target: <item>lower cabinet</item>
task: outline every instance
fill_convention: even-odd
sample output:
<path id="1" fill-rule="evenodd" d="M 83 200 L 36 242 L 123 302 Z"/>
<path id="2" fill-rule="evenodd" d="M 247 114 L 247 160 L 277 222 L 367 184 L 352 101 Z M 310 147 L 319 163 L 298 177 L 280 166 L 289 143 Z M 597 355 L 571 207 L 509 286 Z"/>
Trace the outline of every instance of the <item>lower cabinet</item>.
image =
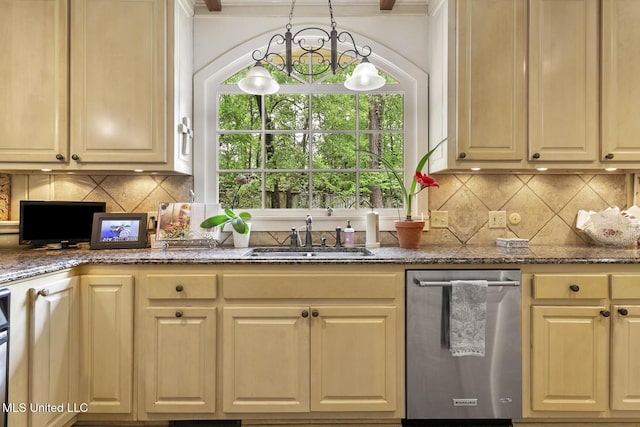
<path id="1" fill-rule="evenodd" d="M 531 337 L 530 370 L 531 392 L 531 415 L 535 417 L 559 417 L 638 418 L 640 411 L 640 381 L 640 274 L 534 274 L 530 315 Z"/>
<path id="2" fill-rule="evenodd" d="M 79 410 L 77 385 L 78 381 L 78 312 L 77 295 L 78 277 L 71 277 L 53 281 L 44 285 L 29 289 L 30 320 L 29 325 L 29 427 L 44 427 L 63 426 L 70 422 Z M 11 329 L 17 329 L 14 324 Z"/>
<path id="3" fill-rule="evenodd" d="M 85 406 L 82 410 L 88 413 L 125 414 L 131 413 L 133 409 L 133 315 L 134 275 L 124 275 L 92 274 L 80 276 L 81 302 L 80 306 L 81 318 L 80 326 L 81 346 L 81 359 L 80 400 Z"/>
<path id="4" fill-rule="evenodd" d="M 368 418 L 373 412 L 394 414 L 402 410 L 398 401 L 404 369 L 399 354 L 401 312 L 396 305 L 398 285 L 403 279 L 402 275 L 366 272 L 335 274 L 286 273 L 274 271 L 266 274 L 226 274 L 223 278 L 225 303 L 223 310 L 222 372 L 223 411 L 230 414 L 253 413 L 312 413 L 305 418 L 313 417 L 313 413 L 359 413 Z"/>
<path id="5" fill-rule="evenodd" d="M 211 413 L 215 411 L 216 307 L 185 307 L 177 305 L 173 307 L 148 307 L 144 314 L 143 360 L 144 380 L 139 386 L 144 387 L 144 411 L 151 413 Z"/>
<path id="6" fill-rule="evenodd" d="M 215 412 L 216 368 L 216 347 L 217 309 L 214 305 L 217 291 L 217 276 L 213 274 L 178 274 L 164 270 L 144 275 L 141 279 L 140 317 L 141 325 L 138 329 L 140 352 L 140 394 L 139 411 L 148 414 L 198 414 Z"/>

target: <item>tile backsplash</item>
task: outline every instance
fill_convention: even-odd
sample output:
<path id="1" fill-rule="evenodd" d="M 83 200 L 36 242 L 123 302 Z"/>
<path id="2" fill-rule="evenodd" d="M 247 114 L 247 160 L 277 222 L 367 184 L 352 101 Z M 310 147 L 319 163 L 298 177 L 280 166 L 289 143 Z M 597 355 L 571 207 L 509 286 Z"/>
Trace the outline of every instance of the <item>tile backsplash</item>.
<path id="1" fill-rule="evenodd" d="M 423 235 L 422 244 L 494 244 L 496 237 L 516 237 L 529 239 L 531 245 L 583 245 L 589 243 L 590 239 L 574 227 L 578 209 L 600 210 L 610 206 L 626 207 L 629 193 L 627 176 L 619 174 L 545 174 L 535 175 L 513 174 L 494 174 L 468 175 L 436 175 L 440 188 L 429 189 L 429 209 L 448 212 L 449 224 L 448 228 L 432 228 Z M 188 200 L 194 179 L 190 176 L 130 175 L 95 176 L 91 175 L 15 175 L 21 182 L 32 181 L 27 185 L 11 184 L 13 176 L 0 173 L 0 220 L 17 220 L 16 208 L 9 206 L 12 190 L 19 186 L 18 193 L 13 195 L 14 202 L 20 198 L 66 200 L 106 201 L 109 212 L 151 212 L 157 210 L 159 202 Z M 508 224 L 506 229 L 490 229 L 488 225 L 488 211 L 501 211 L 520 214 L 521 222 L 516 225 Z M 283 233 L 257 232 L 251 236 L 252 244 L 280 244 Z M 394 243 L 394 233 L 388 232 L 381 240 L 386 243 Z M 364 241 L 364 234 L 359 231 L 357 238 L 358 242 Z"/>

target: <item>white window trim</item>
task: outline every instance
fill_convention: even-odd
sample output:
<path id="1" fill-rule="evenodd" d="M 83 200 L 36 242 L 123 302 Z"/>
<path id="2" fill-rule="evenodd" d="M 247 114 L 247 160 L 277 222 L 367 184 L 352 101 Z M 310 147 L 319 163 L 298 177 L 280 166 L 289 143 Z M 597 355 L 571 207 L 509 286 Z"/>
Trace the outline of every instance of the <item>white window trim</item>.
<path id="1" fill-rule="evenodd" d="M 217 148 L 216 139 L 217 97 L 218 87 L 229 77 L 252 63 L 251 54 L 255 49 L 265 49 L 264 43 L 268 40 L 268 34 L 255 37 L 220 56 L 194 74 L 194 191 L 199 202 L 218 203 L 217 184 L 214 161 Z M 373 47 L 370 61 L 380 69 L 396 77 L 401 83 L 396 87 L 404 93 L 405 110 L 404 135 L 404 162 L 407 171 L 414 170 L 418 161 L 428 150 L 428 79 L 426 72 L 401 55 L 386 47 L 357 33 L 352 32 L 357 42 Z M 348 219 L 356 230 L 365 230 L 365 214 L 370 210 L 364 208 L 356 210 L 336 209 L 330 217 L 324 209 L 247 210 L 253 214 L 252 231 L 286 231 L 304 224 L 305 217 L 309 212 L 314 218 L 314 230 L 323 231 L 332 231 L 337 226 L 344 228 Z M 404 210 L 388 209 L 380 209 L 380 230 L 394 230 L 393 222 L 404 216 Z M 414 218 L 428 218 L 427 192 L 423 191 L 417 196 L 417 200 L 414 204 Z M 404 185 L 409 186 L 412 176 L 406 172 Z"/>

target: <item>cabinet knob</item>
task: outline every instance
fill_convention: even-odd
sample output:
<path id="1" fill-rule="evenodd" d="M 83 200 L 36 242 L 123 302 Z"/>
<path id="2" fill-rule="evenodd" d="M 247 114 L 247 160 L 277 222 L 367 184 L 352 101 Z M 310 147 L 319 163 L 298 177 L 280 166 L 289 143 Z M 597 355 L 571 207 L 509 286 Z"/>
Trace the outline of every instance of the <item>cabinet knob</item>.
<path id="1" fill-rule="evenodd" d="M 71 158 L 76 161 L 80 159 L 80 157 L 76 154 L 72 154 Z"/>
<path id="2" fill-rule="evenodd" d="M 49 290 L 47 289 L 42 289 L 37 292 L 37 294 L 40 296 L 48 296 L 49 294 Z"/>
<path id="3" fill-rule="evenodd" d="M 56 154 L 55 158 L 60 161 L 63 161 L 64 159 L 64 155 L 63 155 L 59 153 L 57 154 Z"/>
<path id="4" fill-rule="evenodd" d="M 569 287 L 570 290 L 574 292 L 578 292 L 580 289 L 579 285 L 575 284 L 571 284 Z"/>
<path id="5" fill-rule="evenodd" d="M 307 318 L 309 316 L 309 312 L 307 310 L 303 310 L 301 314 L 301 315 L 303 318 Z"/>
<path id="6" fill-rule="evenodd" d="M 611 314 L 610 311 L 606 310 L 601 310 L 600 312 L 601 316 L 606 317 L 604 318 L 610 317 Z"/>
<path id="7" fill-rule="evenodd" d="M 540 158 L 540 154 L 536 152 L 537 153 L 533 153 L 532 156 L 532 158 L 537 160 L 538 159 Z"/>
<path id="8" fill-rule="evenodd" d="M 178 318 L 182 317 L 183 316 L 183 312 L 179 310 L 175 312 L 175 317 Z"/>
<path id="9" fill-rule="evenodd" d="M 175 289 L 178 292 L 182 292 L 184 288 L 183 289 L 183 285 L 179 284 L 178 284 Z"/>
<path id="10" fill-rule="evenodd" d="M 623 316 L 629 315 L 628 314 L 628 310 L 624 308 L 619 308 L 618 311 L 619 314 Z"/>
<path id="11" fill-rule="evenodd" d="M 460 152 L 459 154 L 459 158 L 462 159 L 466 158 L 466 153 L 464 152 Z"/>
<path id="12" fill-rule="evenodd" d="M 614 158 L 614 154 L 613 153 L 609 153 L 604 156 L 606 158 L 604 159 L 610 160 Z"/>
<path id="13" fill-rule="evenodd" d="M 313 317 L 317 317 L 319 316 L 319 312 L 316 310 L 312 310 L 312 313 L 311 313 Z"/>

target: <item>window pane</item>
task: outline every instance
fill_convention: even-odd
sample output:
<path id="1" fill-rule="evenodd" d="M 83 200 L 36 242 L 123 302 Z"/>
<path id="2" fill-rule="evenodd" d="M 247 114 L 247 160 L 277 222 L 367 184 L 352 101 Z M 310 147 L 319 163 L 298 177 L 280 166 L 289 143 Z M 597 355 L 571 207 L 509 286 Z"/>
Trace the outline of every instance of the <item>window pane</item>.
<path id="1" fill-rule="evenodd" d="M 312 108 L 313 116 L 313 129 L 326 130 L 351 130 L 356 128 L 356 107 L 355 102 L 356 98 L 356 94 L 323 94 L 319 95 L 313 95 L 312 100 L 313 104 Z"/>
<path id="2" fill-rule="evenodd" d="M 266 97 L 267 119 L 265 126 L 266 130 L 300 130 L 308 128 L 309 117 L 308 96 L 304 95 L 273 95 Z"/>
<path id="3" fill-rule="evenodd" d="M 355 148 L 355 134 L 313 134 L 313 169 L 354 169 L 356 164 L 355 157 L 356 153 Z"/>
<path id="4" fill-rule="evenodd" d="M 361 172 L 359 181 L 361 198 L 362 199 L 361 206 L 371 206 L 375 208 L 395 208 L 403 206 L 403 194 L 398 182 L 394 177 L 391 172 Z"/>
<path id="5" fill-rule="evenodd" d="M 379 130 L 402 130 L 404 126 L 403 106 L 404 98 L 403 94 L 362 94 L 359 99 L 359 103 L 360 129 Z"/>
<path id="6" fill-rule="evenodd" d="M 336 208 L 348 208 L 352 209 L 357 207 L 356 188 L 355 182 L 356 182 L 355 173 L 315 173 L 312 175 L 313 181 L 313 204 L 312 208 L 325 208 L 329 207 Z"/>
<path id="7" fill-rule="evenodd" d="M 261 129 L 262 125 L 260 109 L 255 96 L 248 95 L 224 94 L 220 96 L 219 109 L 219 119 L 218 128 L 221 130 L 250 130 Z"/>
<path id="8" fill-rule="evenodd" d="M 308 157 L 309 143 L 307 134 L 299 133 L 294 134 L 265 134 L 265 141 L 266 163 L 266 169 L 306 169 L 308 165 Z"/>
<path id="9" fill-rule="evenodd" d="M 257 169 L 261 167 L 261 145 L 260 134 L 221 134 L 219 137 L 219 159 L 218 161 L 219 169 Z"/>
<path id="10" fill-rule="evenodd" d="M 386 133 L 381 134 L 362 134 L 360 140 L 360 149 L 379 155 L 396 170 L 403 170 L 403 165 L 404 147 L 403 134 Z M 376 157 L 361 151 L 360 160 L 360 167 L 364 169 L 387 169 L 387 164 Z"/>
<path id="11" fill-rule="evenodd" d="M 308 200 L 309 191 L 308 182 L 308 174 L 304 173 L 266 173 L 265 191 L 266 195 L 265 202 L 266 208 L 280 209 L 281 208 L 308 208 L 309 205 Z"/>
<path id="12" fill-rule="evenodd" d="M 261 182 L 259 176 L 253 173 L 220 173 L 219 178 L 219 199 L 222 208 L 261 208 Z"/>

